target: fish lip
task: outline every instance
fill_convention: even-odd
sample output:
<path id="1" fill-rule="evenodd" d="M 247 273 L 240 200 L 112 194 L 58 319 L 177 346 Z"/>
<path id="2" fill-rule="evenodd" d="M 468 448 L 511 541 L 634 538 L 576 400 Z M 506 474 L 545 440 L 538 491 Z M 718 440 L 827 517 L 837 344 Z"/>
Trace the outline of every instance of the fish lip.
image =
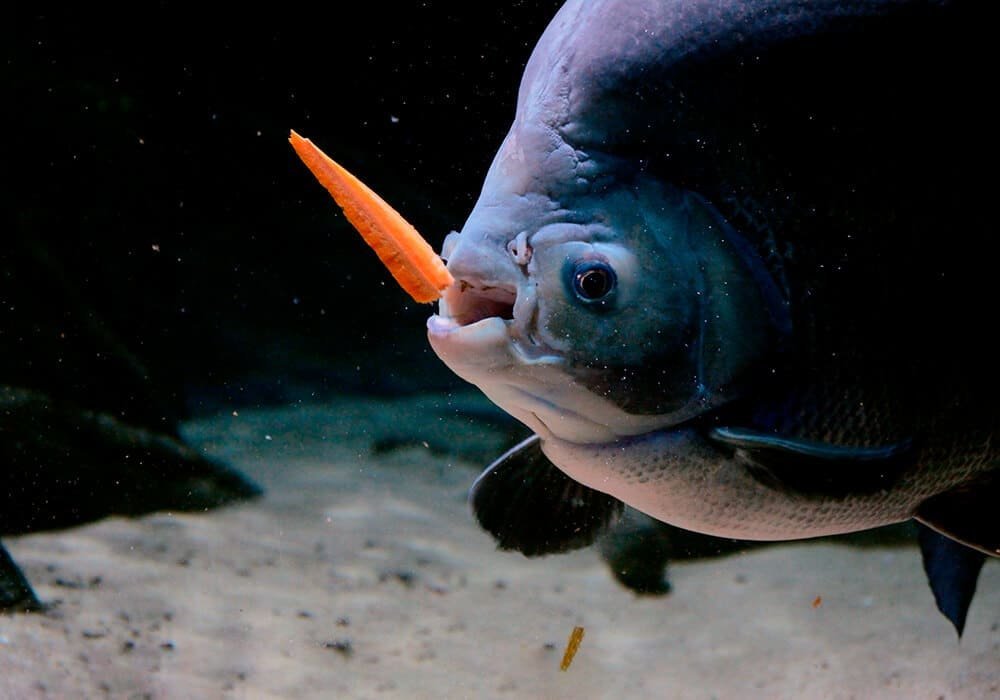
<path id="1" fill-rule="evenodd" d="M 434 336 L 443 337 L 458 330 L 461 327 L 453 318 L 439 314 L 433 314 L 427 320 L 427 328 L 429 333 Z"/>
<path id="2" fill-rule="evenodd" d="M 435 350 L 447 348 L 449 355 L 463 354 L 472 351 L 483 351 L 487 348 L 509 344 L 508 322 L 495 316 L 487 317 L 466 325 L 459 324 L 455 318 L 440 314 L 433 314 L 427 320 L 427 333 Z M 468 357 L 473 363 L 478 362 L 482 357 Z"/>

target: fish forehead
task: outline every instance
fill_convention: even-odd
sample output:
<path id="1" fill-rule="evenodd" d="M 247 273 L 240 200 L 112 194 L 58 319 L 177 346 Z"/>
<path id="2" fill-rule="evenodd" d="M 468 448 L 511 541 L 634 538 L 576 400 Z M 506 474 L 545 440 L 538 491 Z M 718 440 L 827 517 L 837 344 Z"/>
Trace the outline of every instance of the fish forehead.
<path id="1" fill-rule="evenodd" d="M 528 62 L 520 86 L 515 119 L 489 168 L 478 201 L 462 229 L 464 246 L 475 246 L 480 254 L 487 250 L 499 255 L 520 232 L 532 232 L 555 221 L 581 221 L 581 197 L 614 188 L 620 175 L 634 171 L 634 159 L 617 157 L 604 147 L 621 139 L 608 135 L 619 126 L 625 134 L 631 131 L 622 121 L 626 117 L 601 95 L 615 90 L 633 66 L 648 62 L 653 54 L 661 64 L 669 46 L 676 44 L 672 52 L 681 55 L 690 50 L 691 27 L 703 22 L 713 3 L 639 2 L 614 0 L 579 2 L 569 1 L 561 8 L 538 42 Z M 632 107 L 628 121 L 646 121 L 641 108 Z M 661 105 L 650 104 L 655 122 L 662 122 Z M 782 4 L 771 1 L 750 4 L 767 5 Z"/>
<path id="2" fill-rule="evenodd" d="M 549 223 L 581 217 L 575 201 L 589 191 L 594 168 L 586 166 L 587 156 L 565 142 L 558 131 L 542 123 L 519 120 L 512 126 L 488 170 L 479 198 L 462 231 L 503 244 L 522 231 L 532 232 Z"/>
<path id="3" fill-rule="evenodd" d="M 478 200 L 463 228 L 460 245 L 501 256 L 508 245 L 521 231 L 531 233 L 558 220 L 581 222 L 579 199 L 594 191 L 612 188 L 619 160 L 601 150 L 595 134 L 622 115 L 601 113 L 598 93 L 607 80 L 601 77 L 607 66 L 620 62 L 623 67 L 639 61 L 670 37 L 649 41 L 649 32 L 684 28 L 671 16 L 678 13 L 671 2 L 570 2 L 562 7 L 543 34 L 528 61 L 519 89 L 516 116 L 488 171 Z M 641 26 L 645 41 L 616 41 L 607 35 L 608 30 L 623 36 Z M 613 31 L 605 22 L 614 16 Z M 671 14 L 669 22 L 656 15 Z M 596 148 L 580 148 L 576 144 L 589 144 Z"/>
<path id="4" fill-rule="evenodd" d="M 541 121 L 568 132 L 586 128 L 602 120 L 609 127 L 628 115 L 603 111 L 602 99 L 621 92 L 624 85 L 653 84 L 687 59 L 699 60 L 702 56 L 736 50 L 751 50 L 784 38 L 818 33 L 837 21 L 885 15 L 899 7 L 914 3 L 910 0 L 870 0 L 850 4 L 837 0 L 746 0 L 723 2 L 716 0 L 570 0 L 564 4 L 542 34 L 527 63 L 518 94 L 518 114 Z"/>
<path id="5" fill-rule="evenodd" d="M 646 238 L 634 216 L 627 216 L 627 202 L 635 199 L 630 193 L 611 190 L 597 191 L 589 177 L 581 175 L 581 155 L 565 144 L 556 144 L 553 139 L 541 147 L 523 151 L 519 135 L 528 129 L 512 131 L 499 152 L 486 178 L 482 192 L 460 233 L 444 250 L 451 273 L 458 278 L 476 278 L 496 281 L 522 279 L 526 270 L 519 270 L 511 255 L 511 245 L 521 235 L 534 247 L 552 245 L 570 240 L 593 241 L 628 240 L 630 244 L 641 245 Z"/>

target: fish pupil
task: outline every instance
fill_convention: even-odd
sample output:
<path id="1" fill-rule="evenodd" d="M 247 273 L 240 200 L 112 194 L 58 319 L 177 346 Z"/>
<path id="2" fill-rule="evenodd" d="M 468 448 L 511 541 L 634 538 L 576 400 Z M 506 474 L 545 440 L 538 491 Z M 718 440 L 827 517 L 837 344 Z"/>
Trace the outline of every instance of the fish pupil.
<path id="1" fill-rule="evenodd" d="M 603 262 L 587 262 L 579 265 L 574 276 L 574 290 L 579 297 L 586 301 L 594 301 L 599 300 L 608 295 L 614 287 L 615 281 L 614 272 Z"/>

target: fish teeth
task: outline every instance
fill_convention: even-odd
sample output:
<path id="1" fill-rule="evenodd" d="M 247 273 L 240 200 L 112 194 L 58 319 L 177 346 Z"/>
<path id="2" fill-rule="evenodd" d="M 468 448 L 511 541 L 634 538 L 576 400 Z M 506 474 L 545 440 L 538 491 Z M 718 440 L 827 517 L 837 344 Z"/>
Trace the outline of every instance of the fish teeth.
<path id="1" fill-rule="evenodd" d="M 444 295 L 438 301 L 438 315 L 441 316 L 451 318 L 452 315 L 448 304 Z"/>
<path id="2" fill-rule="evenodd" d="M 427 321 L 427 327 L 430 333 L 446 334 L 460 327 L 453 318 L 440 315 L 431 315 Z"/>

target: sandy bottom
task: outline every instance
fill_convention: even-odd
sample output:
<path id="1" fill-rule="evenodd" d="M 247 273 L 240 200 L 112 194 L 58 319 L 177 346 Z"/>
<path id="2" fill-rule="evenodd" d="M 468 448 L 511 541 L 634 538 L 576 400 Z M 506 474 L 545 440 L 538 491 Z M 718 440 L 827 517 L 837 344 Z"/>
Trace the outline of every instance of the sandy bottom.
<path id="1" fill-rule="evenodd" d="M 136 520 L 112 519 L 77 529 L 4 540 L 44 600 L 57 603 L 49 614 L 0 616 L 0 698 L 469 698 L 476 697 L 573 698 L 983 698 L 1000 696 L 1000 564 L 987 562 L 962 643 L 933 605 L 915 547 L 862 549 L 827 543 L 785 545 L 670 567 L 674 593 L 663 598 L 638 598 L 615 583 L 594 550 L 537 560 L 497 551 L 466 510 L 465 494 L 480 465 L 434 451 L 453 436 L 459 453 L 472 454 L 504 439 L 493 426 L 454 418 L 453 402 L 476 402 L 473 397 L 427 397 L 382 403 L 354 400 L 228 415 L 187 425 L 188 439 L 245 471 L 269 490 L 261 500 L 200 515 L 157 514 Z M 585 638 L 568 672 L 558 669 L 567 638 L 575 624 L 585 627 Z"/>

